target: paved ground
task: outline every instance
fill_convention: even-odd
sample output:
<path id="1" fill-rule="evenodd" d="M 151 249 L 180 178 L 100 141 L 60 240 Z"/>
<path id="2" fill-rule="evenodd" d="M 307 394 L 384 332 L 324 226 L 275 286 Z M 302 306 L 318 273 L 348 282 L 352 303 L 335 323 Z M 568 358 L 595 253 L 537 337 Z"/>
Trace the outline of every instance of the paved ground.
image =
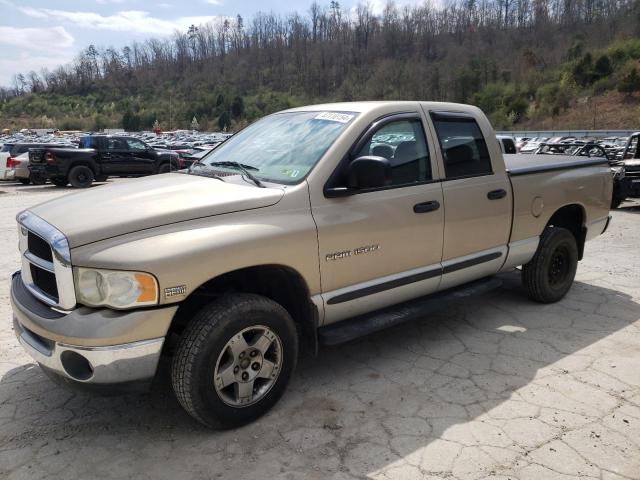
<path id="1" fill-rule="evenodd" d="M 1 186 L 0 195 L 0 240 L 4 246 L 0 267 L 0 478 L 117 478 L 348 479 L 368 477 L 382 479 L 569 479 L 573 478 L 640 479 L 640 206 L 631 203 L 616 212 L 609 233 L 588 245 L 574 288 L 562 303 L 546 306 L 534 304 L 522 297 L 516 276 L 508 276 L 505 288 L 415 322 L 338 347 L 323 350 L 318 358 L 303 359 L 288 393 L 271 413 L 252 425 L 234 431 L 216 432 L 205 430 L 180 410 L 164 377 L 148 395 L 102 398 L 66 392 L 50 382 L 21 350 L 11 332 L 7 277 L 18 265 L 14 216 L 19 210 L 65 193 L 52 187 Z"/>

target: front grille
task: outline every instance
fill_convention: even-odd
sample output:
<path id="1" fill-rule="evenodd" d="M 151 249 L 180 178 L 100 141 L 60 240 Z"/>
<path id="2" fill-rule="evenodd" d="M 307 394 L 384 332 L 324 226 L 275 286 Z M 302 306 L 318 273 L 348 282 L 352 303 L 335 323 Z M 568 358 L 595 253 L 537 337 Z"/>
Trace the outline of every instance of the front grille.
<path id="1" fill-rule="evenodd" d="M 46 241 L 40 237 L 31 232 L 28 232 L 28 250 L 34 255 L 47 261 L 51 262 L 53 261 L 53 257 L 50 245 Z"/>
<path id="2" fill-rule="evenodd" d="M 31 263 L 30 267 L 31 275 L 34 283 L 38 288 L 51 297 L 57 302 L 58 300 L 58 292 L 55 274 L 39 267 Z"/>
<path id="3" fill-rule="evenodd" d="M 26 288 L 32 295 L 45 304 L 65 310 L 71 310 L 76 303 L 72 269 L 68 242 L 65 236 L 53 226 L 31 212 L 25 211 L 18 216 L 19 228 L 19 246 L 22 257 L 22 264 L 21 277 Z"/>

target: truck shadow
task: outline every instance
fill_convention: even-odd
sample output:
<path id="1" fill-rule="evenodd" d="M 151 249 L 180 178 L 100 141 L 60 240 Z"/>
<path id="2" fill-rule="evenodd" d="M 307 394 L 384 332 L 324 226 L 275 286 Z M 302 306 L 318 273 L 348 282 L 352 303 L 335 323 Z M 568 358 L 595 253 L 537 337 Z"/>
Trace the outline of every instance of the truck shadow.
<path id="1" fill-rule="evenodd" d="M 419 451 L 458 427 L 469 428 L 480 415 L 512 408 L 514 399 L 525 405 L 531 394 L 529 386 L 536 381 L 540 389 L 538 402 L 544 402 L 545 391 L 553 399 L 553 386 L 560 382 L 576 382 L 574 375 L 598 359 L 581 352 L 640 319 L 640 306 L 628 294 L 577 281 L 566 299 L 556 305 L 538 305 L 523 298 L 517 273 L 504 275 L 505 286 L 491 293 L 456 304 L 423 320 L 411 322 L 343 345 L 322 349 L 318 357 L 302 358 L 290 388 L 272 412 L 256 422 L 237 430 L 212 432 L 189 418 L 173 397 L 166 374 L 161 375 L 149 394 L 114 397 L 98 397 L 63 390 L 52 382 L 33 364 L 21 365 L 7 372 L 0 381 L 0 450 L 12 445 L 18 449 L 53 448 L 73 460 L 80 448 L 86 458 L 106 444 L 118 444 L 118 451 L 132 460 L 131 472 L 142 458 L 153 459 L 154 469 L 164 478 L 192 456 L 200 463 L 201 471 L 213 475 L 217 471 L 242 477 L 258 470 L 261 456 L 286 459 L 287 471 L 302 474 L 314 468 L 320 479 L 341 471 L 359 477 L 373 474 Z M 586 409 L 580 398 L 570 398 L 565 408 Z M 173 446 L 160 454 L 153 450 L 169 442 Z M 271 476 L 267 468 L 261 478 Z"/>

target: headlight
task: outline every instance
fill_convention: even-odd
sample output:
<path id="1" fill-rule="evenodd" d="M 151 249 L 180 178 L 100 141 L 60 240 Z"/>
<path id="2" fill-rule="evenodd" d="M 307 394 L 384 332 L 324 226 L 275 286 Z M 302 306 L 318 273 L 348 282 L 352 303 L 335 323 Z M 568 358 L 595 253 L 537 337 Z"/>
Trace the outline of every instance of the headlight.
<path id="1" fill-rule="evenodd" d="M 74 269 L 76 295 L 79 303 L 89 306 L 105 306 L 119 309 L 123 309 L 158 304 L 158 285 L 155 277 L 147 273 L 94 269 L 78 267 Z"/>

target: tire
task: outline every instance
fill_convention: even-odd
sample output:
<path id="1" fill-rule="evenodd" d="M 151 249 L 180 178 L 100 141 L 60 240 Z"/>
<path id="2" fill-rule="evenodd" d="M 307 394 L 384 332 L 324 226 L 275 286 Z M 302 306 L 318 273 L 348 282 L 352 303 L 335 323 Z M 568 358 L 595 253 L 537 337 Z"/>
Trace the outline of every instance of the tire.
<path id="1" fill-rule="evenodd" d="M 617 209 L 625 199 L 625 198 L 616 197 L 614 196 L 611 203 L 610 209 L 613 210 Z"/>
<path id="2" fill-rule="evenodd" d="M 52 184 L 56 186 L 57 187 L 64 187 L 68 184 L 68 180 L 66 178 L 62 177 L 52 177 L 50 180 Z"/>
<path id="3" fill-rule="evenodd" d="M 157 173 L 160 174 L 169 173 L 173 170 L 171 170 L 171 165 L 168 163 L 162 163 L 158 168 L 158 169 Z"/>
<path id="4" fill-rule="evenodd" d="M 42 175 L 36 175 L 34 176 L 30 176 L 28 180 L 34 185 L 45 185 L 46 183 L 46 177 Z"/>
<path id="5" fill-rule="evenodd" d="M 95 177 L 95 181 L 98 182 L 104 182 L 108 179 L 108 175 L 104 174 L 103 174 Z"/>
<path id="6" fill-rule="evenodd" d="M 29 185 L 31 181 L 29 178 L 18 178 L 19 182 L 24 185 Z"/>
<path id="7" fill-rule="evenodd" d="M 69 172 L 68 176 L 69 182 L 73 187 L 78 188 L 87 188 L 91 186 L 94 180 L 94 175 L 92 169 L 85 165 L 79 165 L 72 168 Z"/>
<path id="8" fill-rule="evenodd" d="M 272 408 L 284 392 L 294 370 L 298 354 L 298 338 L 294 322 L 284 308 L 272 300 L 253 294 L 234 294 L 222 297 L 201 309 L 186 327 L 179 342 L 172 361 L 171 372 L 172 386 L 178 401 L 189 414 L 204 425 L 214 428 L 227 428 L 239 426 L 255 420 Z M 241 390 L 248 393 L 246 398 L 238 398 Z M 227 373 L 226 380 L 218 373 Z"/>
<path id="9" fill-rule="evenodd" d="M 538 248 L 532 260 L 522 267 L 522 280 L 528 296 L 535 301 L 542 303 L 551 303 L 556 302 L 563 298 L 572 286 L 576 274 L 579 255 L 576 240 L 573 234 L 566 229 L 557 227 L 547 227 L 541 236 Z"/>

